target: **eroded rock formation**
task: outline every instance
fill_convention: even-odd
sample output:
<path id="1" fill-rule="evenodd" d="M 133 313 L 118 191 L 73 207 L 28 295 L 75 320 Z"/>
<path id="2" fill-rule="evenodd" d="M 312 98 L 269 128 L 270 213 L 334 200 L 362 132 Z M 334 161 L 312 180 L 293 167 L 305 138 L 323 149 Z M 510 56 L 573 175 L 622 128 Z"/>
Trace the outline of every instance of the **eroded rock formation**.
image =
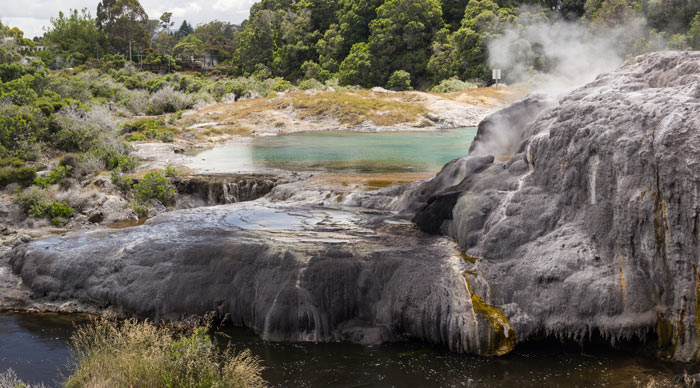
<path id="1" fill-rule="evenodd" d="M 234 324 L 253 328 L 265 340 L 319 341 L 342 340 L 373 344 L 409 337 L 446 345 L 455 351 L 502 355 L 513 347 L 515 337 L 504 316 L 471 291 L 462 274 L 463 262 L 453 242 L 421 233 L 410 223 L 393 221 L 384 214 L 314 209 L 257 201 L 167 213 L 150 220 L 144 226 L 116 231 L 94 231 L 35 241 L 14 250 L 4 259 L 20 277 L 33 296 L 15 290 L 18 280 L 12 281 L 12 274 L 0 272 L 0 287 L 12 308 L 47 310 L 110 311 L 120 315 L 169 319 L 214 311 L 221 317 L 228 315 Z"/>
<path id="2" fill-rule="evenodd" d="M 644 55 L 562 98 L 556 107 L 543 111 L 533 123 L 521 128 L 523 141 L 509 161 L 479 164 L 479 169 L 468 168 L 474 158 L 456 160 L 432 181 L 424 184 L 422 190 L 433 193 L 427 200 L 419 189 L 411 197 L 423 206 L 414 219 L 423 230 L 434 233 L 442 232 L 454 238 L 465 252 L 480 258 L 476 272 L 488 287 L 477 289 L 490 303 L 503 307 L 521 342 L 537 332 L 581 339 L 597 331 L 612 340 L 657 333 L 662 354 L 682 360 L 698 359 L 700 311 L 699 239 L 700 189 L 700 53 L 668 52 Z M 455 171 L 463 172 L 460 177 L 440 177 Z"/>

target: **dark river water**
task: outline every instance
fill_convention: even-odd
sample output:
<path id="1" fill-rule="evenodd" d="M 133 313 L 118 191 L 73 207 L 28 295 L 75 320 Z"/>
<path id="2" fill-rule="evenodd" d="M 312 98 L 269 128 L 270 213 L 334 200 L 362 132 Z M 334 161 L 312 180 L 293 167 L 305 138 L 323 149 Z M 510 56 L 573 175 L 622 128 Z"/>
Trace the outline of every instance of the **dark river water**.
<path id="1" fill-rule="evenodd" d="M 418 343 L 401 343 L 369 347 L 342 343 L 320 344 L 265 343 L 248 330 L 227 328 L 219 340 L 228 341 L 237 349 L 248 348 L 261 359 L 266 369 L 263 375 L 272 387 L 346 388 L 413 387 L 419 388 L 462 387 L 634 387 L 633 378 L 671 377 L 687 370 L 694 374 L 696 366 L 661 361 L 635 353 L 586 349 L 582 352 L 555 344 L 540 344 L 516 348 L 513 354 L 499 358 L 486 358 L 453 354 L 437 348 Z M 75 316 L 18 314 L 0 313 L 0 372 L 12 367 L 25 382 L 43 382 L 49 386 L 58 386 L 67 372 L 70 359 L 68 343 L 75 324 L 85 323 L 85 318 Z"/>

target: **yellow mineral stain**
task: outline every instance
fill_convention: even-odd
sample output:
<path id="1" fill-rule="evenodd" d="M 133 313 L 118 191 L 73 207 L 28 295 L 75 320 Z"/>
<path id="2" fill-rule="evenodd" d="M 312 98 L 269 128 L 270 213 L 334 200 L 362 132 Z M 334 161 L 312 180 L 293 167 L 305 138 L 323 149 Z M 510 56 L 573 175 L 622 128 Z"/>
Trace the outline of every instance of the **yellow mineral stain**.
<path id="1" fill-rule="evenodd" d="M 471 273 L 464 273 L 465 283 L 470 294 L 474 312 L 490 320 L 493 332 L 493 348 L 489 350 L 492 355 L 501 356 L 510 353 L 513 349 L 515 345 L 515 334 L 514 330 L 500 308 L 486 303 L 483 298 L 477 295 L 473 290 L 468 275 Z"/>
<path id="2" fill-rule="evenodd" d="M 626 281 L 624 276 L 624 272 L 623 265 L 624 256 L 622 253 L 618 255 L 619 277 L 619 278 L 621 289 L 623 300 L 623 302 L 626 301 L 627 296 L 626 287 L 627 289 Z"/>

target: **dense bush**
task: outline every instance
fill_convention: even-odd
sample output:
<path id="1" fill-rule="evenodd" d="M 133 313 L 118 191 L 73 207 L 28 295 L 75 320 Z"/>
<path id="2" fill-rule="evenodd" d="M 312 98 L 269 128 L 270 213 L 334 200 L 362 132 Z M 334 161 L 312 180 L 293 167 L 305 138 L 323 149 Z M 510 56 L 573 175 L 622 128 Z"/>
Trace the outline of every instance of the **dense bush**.
<path id="1" fill-rule="evenodd" d="M 191 108 L 195 102 L 190 96 L 176 90 L 171 86 L 166 86 L 154 93 L 150 99 L 150 113 L 157 115 L 165 113 L 173 113 L 177 111 Z"/>
<path id="2" fill-rule="evenodd" d="M 131 320 L 120 322 L 100 320 L 89 325 L 78 328 L 72 339 L 74 352 L 74 369 L 65 384 L 65 388 L 100 387 L 126 388 L 135 387 L 223 388 L 262 388 L 267 385 L 261 376 L 262 368 L 259 361 L 248 350 L 236 354 L 230 347 L 220 352 L 220 348 L 208 335 L 206 326 L 187 329 L 158 326 L 150 323 Z"/>
<path id="3" fill-rule="evenodd" d="M 34 183 L 38 186 L 44 188 L 54 184 L 58 184 L 71 174 L 73 167 L 69 165 L 59 165 L 56 169 L 50 172 L 47 176 L 35 178 Z"/>
<path id="4" fill-rule="evenodd" d="M 43 138 L 45 132 L 42 114 L 40 112 L 28 107 L 20 107 L 12 105 L 8 105 L 0 103 L 0 157 L 13 156 L 25 159 L 35 159 L 39 140 Z"/>
<path id="5" fill-rule="evenodd" d="M 4 187 L 7 185 L 15 183 L 19 184 L 23 186 L 27 186 L 31 185 L 36 177 L 36 169 L 33 167 L 0 167 L 0 187 Z"/>
<path id="6" fill-rule="evenodd" d="M 91 149 L 100 146 L 101 143 L 114 141 L 118 135 L 118 129 L 119 123 L 105 107 L 95 106 L 89 109 L 83 109 L 73 106 L 68 106 L 60 111 L 55 118 L 55 131 L 52 136 L 53 142 L 53 146 L 61 150 L 69 152 L 86 152 Z"/>
<path id="7" fill-rule="evenodd" d="M 174 139 L 174 132 L 166 127 L 165 126 L 165 120 L 162 118 L 148 118 L 144 119 L 140 119 L 126 124 L 122 126 L 122 131 L 128 133 L 134 133 L 126 139 L 129 141 L 141 141 L 157 139 L 163 142 L 172 142 Z"/>
<path id="8" fill-rule="evenodd" d="M 73 213 L 73 209 L 67 203 L 48 199 L 47 193 L 37 186 L 33 186 L 25 190 L 16 194 L 14 198 L 15 201 L 29 217 L 36 218 L 42 218 L 46 217 L 56 224 L 60 221 L 60 218 L 70 218 Z"/>
<path id="9" fill-rule="evenodd" d="M 387 83 L 387 88 L 391 90 L 398 91 L 403 91 L 412 90 L 411 81 L 411 75 L 407 72 L 403 70 L 397 70 L 392 74 Z"/>
<path id="10" fill-rule="evenodd" d="M 174 205 L 176 192 L 175 188 L 169 178 L 165 176 L 163 172 L 159 171 L 151 171 L 146 174 L 134 187 L 136 198 L 142 202 L 146 202 L 152 199 L 160 201 L 163 205 L 168 206 Z"/>
<path id="11" fill-rule="evenodd" d="M 112 182 L 118 189 L 124 193 L 127 193 L 131 191 L 133 184 L 133 182 L 131 178 L 115 171 L 113 171 L 111 177 Z"/>
<path id="12" fill-rule="evenodd" d="M 462 81 L 457 78 L 452 78 L 441 81 L 437 86 L 433 87 L 431 91 L 437 93 L 444 93 L 459 92 L 474 88 L 478 86 L 474 83 L 466 82 Z"/>

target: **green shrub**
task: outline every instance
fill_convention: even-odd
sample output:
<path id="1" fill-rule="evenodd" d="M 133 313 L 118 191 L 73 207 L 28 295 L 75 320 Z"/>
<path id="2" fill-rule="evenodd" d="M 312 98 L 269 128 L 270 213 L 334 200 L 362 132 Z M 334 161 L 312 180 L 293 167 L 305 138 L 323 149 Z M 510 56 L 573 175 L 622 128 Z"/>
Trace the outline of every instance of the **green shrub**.
<path id="1" fill-rule="evenodd" d="M 148 217 L 149 213 L 149 209 L 145 206 L 136 201 L 131 201 L 130 203 L 130 207 L 131 207 L 140 219 Z"/>
<path id="2" fill-rule="evenodd" d="M 128 137 L 127 140 L 128 141 L 132 142 L 137 141 L 145 141 L 149 139 L 145 136 L 146 135 L 140 133 L 136 133 Z"/>
<path id="3" fill-rule="evenodd" d="M 121 127 L 122 133 L 141 132 L 150 129 L 162 128 L 165 124 L 163 118 L 143 118 L 130 122 L 124 123 Z"/>
<path id="4" fill-rule="evenodd" d="M 213 388 L 262 388 L 267 386 L 261 375 L 262 368 L 258 359 L 248 351 L 236 353 L 229 347 L 224 350 L 214 342 L 208 333 L 208 326 L 201 326 L 190 329 L 184 329 L 155 325 L 149 322 L 139 322 L 133 319 L 120 322 L 102 319 L 77 329 L 72 338 L 74 369 L 65 384 L 66 388 L 107 386 L 115 388 L 146 387 Z"/>
<path id="5" fill-rule="evenodd" d="M 22 209 L 27 214 L 31 208 L 41 202 L 45 202 L 47 195 L 45 191 L 38 187 L 32 186 L 16 194 L 13 199 Z"/>
<path id="6" fill-rule="evenodd" d="M 42 218 L 47 217 L 53 221 L 57 218 L 70 218 L 73 214 L 73 209 L 67 203 L 48 199 L 46 192 L 37 186 L 33 186 L 21 192 L 17 193 L 14 198 L 15 201 L 27 215 L 33 218 Z"/>
<path id="7" fill-rule="evenodd" d="M 168 206 L 174 205 L 176 190 L 169 178 L 164 175 L 162 171 L 151 171 L 144 176 L 134 187 L 134 189 L 137 199 L 142 202 L 147 202 L 148 200 L 155 199 L 161 202 L 163 205 Z"/>
<path id="8" fill-rule="evenodd" d="M 128 133 L 137 132 L 126 139 L 129 141 L 144 141 L 149 139 L 152 140 L 157 139 L 162 142 L 173 142 L 175 135 L 173 131 L 165 127 L 165 123 L 163 118 L 154 119 L 149 118 L 145 119 L 142 119 L 122 125 L 122 133 Z"/>
<path id="9" fill-rule="evenodd" d="M 34 159 L 38 141 L 44 136 L 44 125 L 41 112 L 33 108 L 27 107 L 10 106 L 0 109 L 0 156 L 13 156 L 25 159 Z"/>
<path id="10" fill-rule="evenodd" d="M 401 70 L 396 70 L 390 77 L 386 85 L 388 89 L 396 91 L 400 91 L 413 90 L 411 83 L 411 75 L 407 71 Z"/>
<path id="11" fill-rule="evenodd" d="M 19 184 L 23 186 L 27 186 L 31 185 L 36 177 L 36 168 L 32 167 L 20 167 L 16 168 L 8 167 L 0 167 L 0 187 L 4 187 L 9 184 L 15 183 Z"/>
<path id="12" fill-rule="evenodd" d="M 193 98 L 181 92 L 176 90 L 171 86 L 166 86 L 153 94 L 150 99 L 150 111 L 152 114 L 159 115 L 165 113 L 173 113 L 179 110 L 183 110 L 191 108 L 194 104 Z"/>
<path id="13" fill-rule="evenodd" d="M 7 157 L 5 158 L 0 158 L 0 167 L 20 167 L 24 166 L 24 161 L 16 157 Z"/>
<path id="14" fill-rule="evenodd" d="M 69 218 L 73 215 L 73 210 L 66 202 L 50 201 L 38 202 L 30 207 L 26 214 L 33 218 L 48 218 L 55 224 L 59 223 L 56 220 L 60 218 Z"/>
<path id="15" fill-rule="evenodd" d="M 75 154 L 65 154 L 59 161 L 58 166 L 67 166 L 71 167 L 73 173 L 79 167 L 80 163 L 80 156 Z"/>
<path id="16" fill-rule="evenodd" d="M 45 188 L 51 185 L 60 183 L 65 178 L 71 175 L 73 167 L 69 165 L 65 165 L 63 166 L 59 165 L 56 169 L 50 172 L 47 176 L 43 177 L 36 177 L 34 181 L 36 185 Z"/>
<path id="17" fill-rule="evenodd" d="M 272 86 L 272 90 L 278 92 L 290 90 L 293 86 L 291 83 L 285 80 L 279 80 Z"/>
<path id="18" fill-rule="evenodd" d="M 169 164 L 169 165 L 166 166 L 165 171 L 165 176 L 168 177 L 176 177 L 180 175 L 181 174 L 174 166 Z"/>
<path id="19" fill-rule="evenodd" d="M 175 114 L 171 115 L 168 120 L 168 124 L 173 125 L 177 120 L 181 119 L 183 115 L 183 111 L 182 110 L 178 110 Z"/>
<path id="20" fill-rule="evenodd" d="M 431 91 L 437 93 L 446 93 L 459 92 L 463 91 L 477 87 L 477 85 L 473 83 L 469 82 L 465 82 L 455 77 L 455 78 L 446 79 L 442 81 L 437 86 L 433 87 Z"/>
<path id="21" fill-rule="evenodd" d="M 85 152 L 104 143 L 109 143 L 115 141 L 119 124 L 118 120 L 114 118 L 109 110 L 103 107 L 95 106 L 90 109 L 84 109 L 74 106 L 69 106 L 59 112 L 54 118 L 52 125 L 53 128 L 51 138 L 53 146 L 61 150 L 69 152 Z"/>
<path id="22" fill-rule="evenodd" d="M 120 191 L 127 193 L 131 191 L 133 184 L 132 179 L 129 177 L 119 173 L 115 171 L 113 171 L 111 176 L 111 180 Z"/>

